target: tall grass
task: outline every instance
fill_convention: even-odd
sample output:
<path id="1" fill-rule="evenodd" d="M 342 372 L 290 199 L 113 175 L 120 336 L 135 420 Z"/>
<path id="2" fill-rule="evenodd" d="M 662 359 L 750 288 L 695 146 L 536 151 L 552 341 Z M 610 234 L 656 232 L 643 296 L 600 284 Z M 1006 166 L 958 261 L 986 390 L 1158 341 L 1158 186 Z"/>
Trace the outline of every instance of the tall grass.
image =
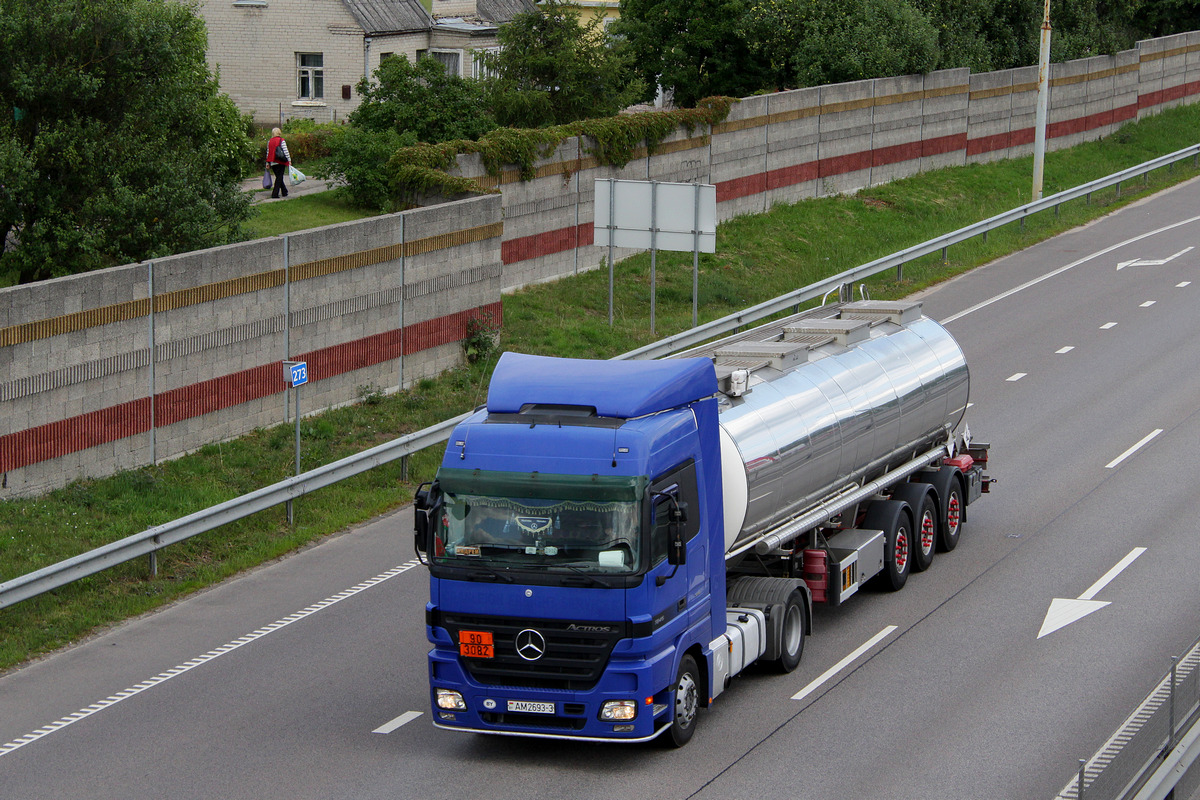
<path id="1" fill-rule="evenodd" d="M 736 218 L 718 227 L 717 252 L 700 258 L 700 317 L 709 321 L 1027 202 L 1033 163 L 1027 158 L 930 172 L 857 193 L 778 206 L 764 214 Z M 296 526 L 289 528 L 281 506 L 163 550 L 157 578 L 149 576 L 146 562 L 130 562 L 0 612 L 0 670 L 69 643 L 100 627 L 143 612 L 410 501 L 415 483 L 430 478 L 441 458 L 437 447 L 414 456 L 405 482 L 398 463 L 387 465 L 296 500 Z M 0 502 L 0 582 L 286 478 L 294 472 L 293 425 L 285 424 L 227 442 L 209 445 L 184 458 L 102 479 L 80 481 L 40 498 Z M 656 334 L 649 329 L 649 255 L 643 254 L 616 265 L 615 325 L 608 325 L 607 270 L 600 269 L 505 296 L 500 349 L 578 357 L 609 357 L 691 326 L 692 254 L 660 253 L 657 260 Z M 468 410 L 483 402 L 497 351 L 405 392 L 385 396 L 377 387 L 361 386 L 359 404 L 302 420 L 303 469 L 311 469 Z M 945 263 L 938 254 L 904 266 L 902 281 L 892 272 L 871 280 L 872 297 L 899 297 L 1103 215 L 1131 200 L 1198 174 L 1191 161 L 1117 190 L 1107 190 L 1037 216 L 951 249 Z M 1047 155 L 1045 194 L 1084 183 L 1192 144 L 1200 122 L 1200 106 L 1180 108 L 1127 127 L 1110 138 Z M 274 233 L 325 223 L 306 202 L 271 205 L 280 210 Z M 408 534 L 405 521 L 396 529 L 398 553 L 402 553 Z"/>

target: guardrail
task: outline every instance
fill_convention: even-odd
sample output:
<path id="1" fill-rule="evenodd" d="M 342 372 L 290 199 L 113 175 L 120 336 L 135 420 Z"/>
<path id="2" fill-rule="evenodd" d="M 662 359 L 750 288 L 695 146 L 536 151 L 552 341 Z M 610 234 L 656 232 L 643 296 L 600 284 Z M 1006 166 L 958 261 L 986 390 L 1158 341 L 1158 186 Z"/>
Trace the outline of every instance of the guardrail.
<path id="1" fill-rule="evenodd" d="M 1200 779 L 1188 773 L 1200 753 L 1200 687 L 1200 639 L 1181 656 L 1173 659 L 1171 668 L 1153 690 L 1102 748 L 1089 760 L 1081 760 L 1077 776 L 1056 796 L 1055 800 L 1165 800 L 1185 779 L 1191 789 L 1200 784 Z M 1179 797 L 1192 797 L 1190 791 L 1183 791 Z"/>
<path id="2" fill-rule="evenodd" d="M 462 415 L 371 449 L 120 540 L 28 574 L 0 583 L 0 609 L 124 562 L 147 555 L 152 558 L 159 549 L 242 518 L 388 462 L 405 457 L 447 439 L 454 426 L 467 415 Z M 1114 174 L 1019 207 L 974 224 L 851 269 L 795 291 L 615 357 L 619 359 L 650 359 L 678 353 L 803 303 L 839 290 L 843 286 L 890 269 L 901 269 L 904 264 L 962 242 L 1033 215 L 1114 185 L 1119 189 L 1124 182 L 1188 158 L 1200 159 L 1200 143 Z"/>

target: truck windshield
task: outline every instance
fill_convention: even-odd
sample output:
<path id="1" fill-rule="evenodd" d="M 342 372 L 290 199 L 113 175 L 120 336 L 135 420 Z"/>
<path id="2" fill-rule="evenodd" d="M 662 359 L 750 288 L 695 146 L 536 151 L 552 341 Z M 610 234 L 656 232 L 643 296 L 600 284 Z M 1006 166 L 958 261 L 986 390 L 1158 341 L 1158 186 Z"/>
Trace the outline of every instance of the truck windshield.
<path id="1" fill-rule="evenodd" d="M 469 566 L 474 564 L 545 570 L 581 571 L 591 574 L 635 574 L 640 567 L 639 520 L 645 479 L 478 472 L 442 469 L 437 476 L 444 501 L 435 527 L 434 560 L 448 566 Z"/>

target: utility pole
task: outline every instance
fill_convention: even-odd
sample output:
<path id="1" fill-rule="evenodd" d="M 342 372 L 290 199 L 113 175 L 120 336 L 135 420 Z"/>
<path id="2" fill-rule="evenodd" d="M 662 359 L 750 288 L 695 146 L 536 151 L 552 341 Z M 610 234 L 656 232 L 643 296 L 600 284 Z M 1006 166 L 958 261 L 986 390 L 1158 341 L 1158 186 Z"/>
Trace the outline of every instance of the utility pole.
<path id="1" fill-rule="evenodd" d="M 1044 9 L 1044 17 L 1041 32 L 1039 64 L 1038 87 L 1035 122 L 1034 164 L 1032 190 L 1032 202 L 1042 198 L 1048 107 L 1051 27 L 1050 20 L 1050 0 L 1045 0 Z"/>

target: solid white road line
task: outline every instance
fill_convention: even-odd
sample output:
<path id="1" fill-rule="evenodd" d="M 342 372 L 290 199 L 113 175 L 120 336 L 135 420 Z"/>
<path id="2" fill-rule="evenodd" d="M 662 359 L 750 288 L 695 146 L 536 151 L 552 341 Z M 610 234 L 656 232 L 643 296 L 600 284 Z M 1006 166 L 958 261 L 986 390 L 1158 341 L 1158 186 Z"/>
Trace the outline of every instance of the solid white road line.
<path id="1" fill-rule="evenodd" d="M 0 746 L 0 757 L 92 715 L 215 659 L 307 617 L 413 568 L 421 564 L 416 558 L 270 624 L 118 693 L 66 716 L 39 729 Z"/>
<path id="2" fill-rule="evenodd" d="M 850 654 L 844 658 L 792 697 L 793 700 L 801 700 L 813 692 L 835 675 L 897 629 L 896 625 L 889 625 Z"/>
<path id="3" fill-rule="evenodd" d="M 1149 434 L 1106 465 L 1106 469 L 1111 469 L 1117 466 L 1147 444 L 1156 437 L 1163 432 L 1163 429 L 1156 429 Z"/>
<path id="4" fill-rule="evenodd" d="M 1141 240 L 1173 229 L 1200 220 L 1200 216 L 1195 216 L 1152 231 L 1147 232 L 1088 255 L 1066 265 L 988 299 L 941 320 L 941 324 L 945 325 L 1015 294 L 1087 262 L 1125 246 Z"/>

